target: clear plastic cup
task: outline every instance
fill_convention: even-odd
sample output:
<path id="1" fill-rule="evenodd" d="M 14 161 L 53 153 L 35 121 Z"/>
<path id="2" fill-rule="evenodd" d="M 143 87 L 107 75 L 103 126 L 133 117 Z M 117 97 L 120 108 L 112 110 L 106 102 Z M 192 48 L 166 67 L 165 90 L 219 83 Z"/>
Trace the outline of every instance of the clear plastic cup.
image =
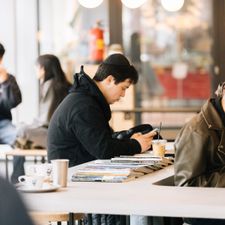
<path id="1" fill-rule="evenodd" d="M 152 143 L 153 155 L 159 157 L 164 157 L 165 153 L 165 148 L 167 141 L 168 140 L 162 139 L 157 140 L 159 139 L 155 140 L 152 140 Z"/>

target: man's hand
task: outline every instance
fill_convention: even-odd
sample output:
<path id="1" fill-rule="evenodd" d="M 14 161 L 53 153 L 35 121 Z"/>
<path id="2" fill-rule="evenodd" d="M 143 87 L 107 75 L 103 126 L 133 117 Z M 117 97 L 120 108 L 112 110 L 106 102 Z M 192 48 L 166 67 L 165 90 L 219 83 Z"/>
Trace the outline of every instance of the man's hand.
<path id="1" fill-rule="evenodd" d="M 6 81 L 7 79 L 8 81 L 8 77 L 9 77 L 7 72 L 5 68 L 1 65 L 0 66 L 0 83 L 2 83 Z"/>
<path id="2" fill-rule="evenodd" d="M 145 134 L 137 133 L 134 134 L 134 136 L 133 134 L 131 138 L 137 140 L 141 146 L 141 151 L 142 153 L 148 150 L 151 146 L 151 142 L 153 138 L 157 133 L 156 131 L 151 131 Z"/>

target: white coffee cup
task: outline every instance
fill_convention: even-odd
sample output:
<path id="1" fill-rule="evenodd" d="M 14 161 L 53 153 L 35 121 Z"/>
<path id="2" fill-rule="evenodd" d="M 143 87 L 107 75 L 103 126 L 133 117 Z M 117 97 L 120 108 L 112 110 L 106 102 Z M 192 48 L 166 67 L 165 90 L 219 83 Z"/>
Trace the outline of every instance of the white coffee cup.
<path id="1" fill-rule="evenodd" d="M 68 170 L 69 160 L 67 159 L 54 159 L 56 160 L 51 160 L 52 165 L 52 169 L 53 183 L 55 185 L 60 185 L 61 187 L 65 187 L 67 186 L 67 182 Z"/>
<path id="2" fill-rule="evenodd" d="M 52 180 L 52 164 L 48 163 L 44 163 L 46 164 L 39 164 L 27 165 L 25 169 L 25 174 L 28 175 L 32 176 L 33 175 L 44 176 L 45 178 L 45 180 Z"/>
<path id="3" fill-rule="evenodd" d="M 35 175 L 31 176 L 25 175 L 23 175 L 18 178 L 18 181 L 25 186 L 30 189 L 41 189 L 43 185 L 44 180 L 44 176 L 39 176 Z"/>

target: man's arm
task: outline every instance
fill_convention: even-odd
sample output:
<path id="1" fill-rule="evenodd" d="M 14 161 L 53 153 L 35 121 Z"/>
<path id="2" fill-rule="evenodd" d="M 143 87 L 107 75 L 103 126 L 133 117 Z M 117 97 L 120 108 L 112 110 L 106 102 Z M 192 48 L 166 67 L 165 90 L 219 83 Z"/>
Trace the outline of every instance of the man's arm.
<path id="1" fill-rule="evenodd" d="M 72 129 L 82 145 L 89 153 L 91 155 L 99 159 L 107 159 L 111 158 L 115 156 L 124 155 L 132 155 L 141 152 L 141 147 L 137 140 L 132 139 L 122 140 L 112 138 L 112 134 L 109 126 L 107 122 L 104 118 L 104 114 L 102 112 L 96 105 L 88 106 L 84 106 L 80 112 L 76 112 L 75 120 L 70 124 L 76 124 Z"/>
<path id="2" fill-rule="evenodd" d="M 6 71 L 2 70 L 0 70 L 0 109 L 3 110 L 10 110 L 20 104 L 22 100 L 22 97 L 21 92 L 15 78 L 11 75 L 7 74 L 6 76 Z"/>

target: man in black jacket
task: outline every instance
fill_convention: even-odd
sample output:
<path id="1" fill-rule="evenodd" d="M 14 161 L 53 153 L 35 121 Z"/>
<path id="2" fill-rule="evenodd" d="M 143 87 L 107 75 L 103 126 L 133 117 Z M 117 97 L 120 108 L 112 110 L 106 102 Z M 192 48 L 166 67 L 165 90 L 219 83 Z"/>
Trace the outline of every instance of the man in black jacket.
<path id="1" fill-rule="evenodd" d="M 19 104 L 20 104 L 22 100 L 21 93 L 15 78 L 11 74 L 7 73 L 6 69 L 4 68 L 2 64 L 3 56 L 5 52 L 5 50 L 2 44 L 0 42 L 0 144 L 7 144 L 12 145 L 14 142 L 16 138 L 16 128 L 13 126 L 12 121 L 11 109 L 15 107 Z"/>
<path id="2" fill-rule="evenodd" d="M 131 155 L 143 152 L 149 149 L 151 145 L 151 141 L 156 132 L 150 132 L 146 134 L 136 133 L 131 138 L 122 140 L 112 137 L 113 132 L 109 125 L 109 121 L 111 117 L 110 105 L 119 100 L 120 98 L 125 96 L 126 89 L 132 84 L 135 84 L 138 80 L 138 75 L 136 69 L 132 66 L 124 55 L 120 54 L 112 54 L 100 64 L 96 73 L 93 79 L 84 73 L 83 68 L 81 68 L 81 72 L 75 75 L 74 80 L 74 84 L 71 92 L 63 101 L 56 110 L 51 119 L 48 131 L 48 160 L 62 158 L 69 159 L 69 165 L 73 166 L 93 160 L 98 159 L 109 159 L 116 156 L 123 155 Z"/>
<path id="3" fill-rule="evenodd" d="M 136 70 L 122 54 L 113 54 L 101 63 L 93 79 L 85 74 L 82 66 L 80 74 L 75 74 L 73 87 L 71 92 L 63 101 L 55 111 L 50 122 L 48 132 L 48 160 L 64 158 L 69 160 L 69 165 L 73 166 L 93 160 L 98 159 L 109 159 L 115 156 L 124 155 L 132 155 L 136 153 L 144 152 L 150 148 L 152 138 L 157 133 L 151 132 L 144 134 L 136 133 L 130 138 L 120 140 L 114 137 L 112 130 L 109 125 L 109 121 L 111 117 L 110 105 L 119 100 L 120 98 L 125 96 L 126 89 L 132 84 L 135 84 L 138 80 L 138 75 Z M 92 220 L 91 224 L 99 224 L 100 220 L 102 225 L 120 225 L 120 220 L 116 216 L 108 215 L 91 215 Z"/>

